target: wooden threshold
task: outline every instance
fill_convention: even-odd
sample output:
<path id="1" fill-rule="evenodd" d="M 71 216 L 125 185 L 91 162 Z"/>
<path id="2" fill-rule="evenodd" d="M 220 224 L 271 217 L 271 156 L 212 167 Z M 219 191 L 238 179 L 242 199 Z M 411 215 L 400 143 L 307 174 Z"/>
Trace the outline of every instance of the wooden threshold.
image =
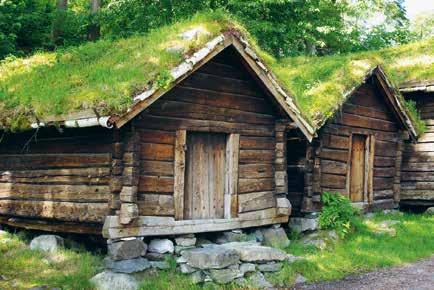
<path id="1" fill-rule="evenodd" d="M 113 239 L 129 237 L 146 236 L 156 236 L 173 235 L 222 231 L 234 229 L 252 227 L 275 224 L 288 222 L 288 216 L 277 216 L 275 207 L 268 209 L 238 214 L 238 217 L 229 219 L 210 219 L 188 220 L 176 220 L 172 217 L 141 216 L 131 224 L 127 226 L 122 226 L 119 222 L 119 216 L 110 216 L 106 217 L 103 229 L 103 237 Z"/>

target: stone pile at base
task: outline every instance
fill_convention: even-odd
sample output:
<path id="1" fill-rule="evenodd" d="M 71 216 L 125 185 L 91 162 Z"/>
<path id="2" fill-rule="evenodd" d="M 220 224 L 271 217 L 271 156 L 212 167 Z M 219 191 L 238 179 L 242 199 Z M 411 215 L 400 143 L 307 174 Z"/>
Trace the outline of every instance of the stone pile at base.
<path id="1" fill-rule="evenodd" d="M 279 226 L 265 227 L 246 231 L 236 230 L 205 235 L 188 234 L 164 239 L 149 239 L 146 244 L 142 238 L 132 238 L 108 241 L 108 255 L 105 259 L 105 271 L 96 275 L 92 280 L 97 289 L 107 289 L 107 281 L 124 284 L 125 289 L 137 289 L 138 283 L 134 276 L 138 274 L 153 270 L 173 269 L 176 261 L 176 270 L 190 277 L 194 283 L 212 282 L 222 284 L 234 282 L 240 285 L 253 285 L 257 288 L 269 288 L 273 285 L 266 280 L 264 273 L 275 272 L 281 270 L 283 261 L 292 262 L 298 258 L 290 255 L 278 248 L 289 246 L 290 242 L 283 228 Z M 213 236 L 208 240 L 204 236 L 208 237 Z"/>

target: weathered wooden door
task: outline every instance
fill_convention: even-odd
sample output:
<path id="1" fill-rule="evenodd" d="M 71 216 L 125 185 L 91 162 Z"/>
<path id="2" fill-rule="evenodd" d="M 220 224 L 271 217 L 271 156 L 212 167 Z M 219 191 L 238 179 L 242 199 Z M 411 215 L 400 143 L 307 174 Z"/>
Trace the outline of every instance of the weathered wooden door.
<path id="1" fill-rule="evenodd" d="M 366 139 L 365 135 L 354 134 L 352 137 L 351 160 L 350 175 L 350 197 L 351 201 L 356 202 L 360 202 L 364 201 L 365 184 L 366 148 L 365 150 Z"/>
<path id="2" fill-rule="evenodd" d="M 224 218 L 224 196 L 225 174 L 225 157 L 226 137 L 224 134 L 204 133 L 188 132 L 187 137 L 186 168 L 184 202 L 184 219 L 199 219 L 220 218 Z"/>

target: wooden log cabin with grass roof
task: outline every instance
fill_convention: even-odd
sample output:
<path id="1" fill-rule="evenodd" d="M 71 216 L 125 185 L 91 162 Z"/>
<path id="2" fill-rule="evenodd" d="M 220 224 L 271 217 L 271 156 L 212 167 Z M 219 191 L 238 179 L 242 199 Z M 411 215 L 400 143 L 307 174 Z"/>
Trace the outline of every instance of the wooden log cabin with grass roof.
<path id="1" fill-rule="evenodd" d="M 26 125 L 26 118 L 32 120 L 23 132 L 11 132 L 6 121 L 2 124 L 4 129 L 0 146 L 0 222 L 15 226 L 52 231 L 101 234 L 110 239 L 135 236 L 152 236 L 217 231 L 287 222 L 292 207 L 287 199 L 286 152 L 286 134 L 299 135 L 308 140 L 313 138 L 313 130 L 291 99 L 240 33 L 233 29 L 215 32 L 215 22 L 208 27 L 192 27 L 169 34 L 179 50 L 180 44 L 192 50 L 179 53 L 176 65 L 161 71 L 140 92 L 135 94 L 132 104 L 121 113 L 112 113 L 103 99 L 94 107 L 76 110 L 54 118 L 37 114 L 41 109 L 36 99 L 35 109 L 21 112 L 19 122 Z M 101 56 L 104 60 L 111 59 L 118 42 Z M 168 59 L 170 47 L 160 46 L 162 54 Z M 114 73 L 126 63 L 111 64 Z M 49 74 L 51 68 L 44 67 L 45 73 Z M 74 101 L 74 94 L 70 93 L 70 101 Z M 129 51 L 130 56 L 140 53 Z M 45 89 L 50 92 L 50 87 L 47 83 Z M 71 71 L 71 79 L 76 71 Z"/>
<path id="2" fill-rule="evenodd" d="M 401 168 L 403 149 L 403 142 L 411 143 L 415 141 L 417 134 L 412 120 L 399 93 L 391 84 L 383 70 L 380 66 L 376 66 L 364 75 L 363 81 L 351 89 L 346 95 L 342 95 L 339 106 L 331 108 L 331 113 L 322 115 L 318 113 L 316 137 L 309 143 L 295 136 L 289 136 L 287 145 L 288 179 L 288 197 L 293 207 L 293 216 L 308 216 L 319 211 L 321 207 L 321 195 L 325 192 L 334 192 L 339 193 L 349 198 L 353 205 L 367 211 L 375 209 L 387 209 L 396 207 L 400 201 L 401 179 Z M 300 152 L 291 156 L 290 152 Z"/>
<path id="3" fill-rule="evenodd" d="M 428 79 L 424 80 L 416 80 L 405 82 L 400 85 L 400 90 L 406 99 L 413 101 L 416 107 L 420 112 L 422 118 L 426 124 L 425 132 L 418 138 L 417 143 L 406 142 L 404 145 L 403 160 L 401 179 L 401 196 L 400 205 L 414 208 L 418 207 L 422 209 L 429 207 L 434 206 L 434 79 Z"/>

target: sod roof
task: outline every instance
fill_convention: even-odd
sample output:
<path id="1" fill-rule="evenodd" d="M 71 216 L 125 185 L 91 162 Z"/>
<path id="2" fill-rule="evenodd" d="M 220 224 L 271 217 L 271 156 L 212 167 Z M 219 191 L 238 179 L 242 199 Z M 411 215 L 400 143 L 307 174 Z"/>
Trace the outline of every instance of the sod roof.
<path id="1" fill-rule="evenodd" d="M 252 43 L 256 51 L 276 76 L 280 83 L 291 93 L 302 112 L 313 125 L 318 128 L 338 109 L 352 89 L 363 81 L 365 76 L 377 65 L 381 64 L 394 84 L 416 79 L 432 79 L 434 75 L 434 39 L 377 51 L 326 57 L 297 57 L 277 60 L 259 49 L 244 28 L 220 12 L 198 13 L 190 19 L 157 29 L 145 35 L 116 40 L 104 40 L 50 53 L 42 52 L 26 58 L 9 58 L 0 64 L 0 127 L 12 130 L 28 129 L 31 123 L 66 120 L 82 113 L 90 111 L 102 116 L 121 115 L 127 112 L 133 104 L 134 98 L 153 86 L 169 87 L 171 80 L 170 70 L 177 66 L 211 40 L 225 31 L 235 29 L 239 31 Z M 199 28 L 208 32 L 191 39 L 182 39 L 179 34 L 194 28 Z M 412 117 L 417 120 L 417 114 L 412 110 Z"/>

